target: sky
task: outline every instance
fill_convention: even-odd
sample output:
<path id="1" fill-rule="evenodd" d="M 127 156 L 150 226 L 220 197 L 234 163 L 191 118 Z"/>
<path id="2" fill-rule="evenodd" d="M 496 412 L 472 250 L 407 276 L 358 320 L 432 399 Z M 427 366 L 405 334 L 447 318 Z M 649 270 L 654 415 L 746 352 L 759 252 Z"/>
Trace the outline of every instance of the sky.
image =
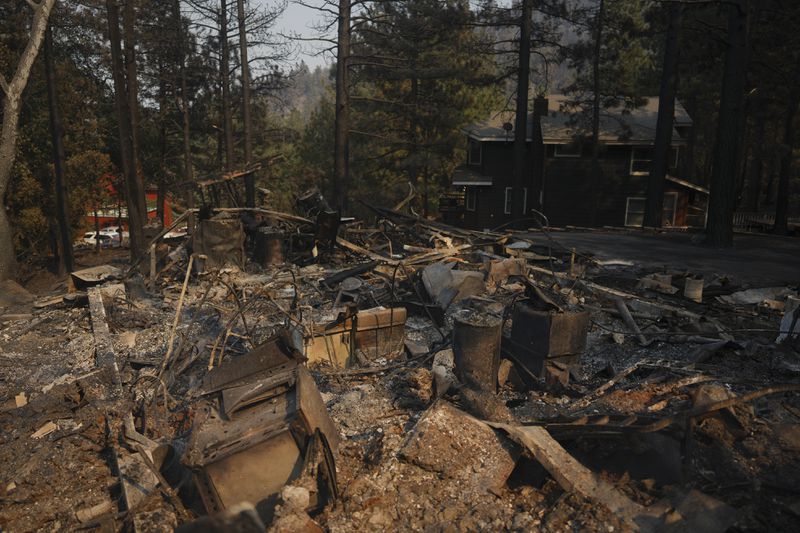
<path id="1" fill-rule="evenodd" d="M 322 14 L 310 8 L 296 4 L 289 0 L 287 7 L 278 23 L 278 31 L 287 34 L 297 33 L 305 37 L 316 37 L 316 32 L 311 27 L 314 23 L 323 21 Z M 322 66 L 327 63 L 331 63 L 332 59 L 328 53 L 326 58 L 315 53 L 324 48 L 323 43 L 302 42 L 298 44 L 301 49 L 297 61 L 303 60 L 309 67 Z M 322 4 L 322 0 L 304 0 L 305 4 L 316 5 Z M 254 3 L 267 5 L 272 4 L 274 0 L 255 0 Z"/>
<path id="2" fill-rule="evenodd" d="M 308 7 L 296 4 L 292 0 L 288 0 L 288 5 L 279 22 L 277 30 L 287 34 L 292 33 L 298 33 L 305 37 L 316 37 L 316 32 L 310 27 L 315 23 L 321 22 L 324 15 Z M 301 49 L 297 61 L 302 60 L 312 68 L 332 63 L 332 58 L 329 54 L 322 56 L 315 54 L 325 47 L 322 43 L 305 42 L 299 43 Z M 251 0 L 257 4 L 268 5 L 272 4 L 277 0 Z M 321 5 L 324 0 L 303 0 L 304 3 L 311 5 Z M 498 5 L 506 5 L 510 0 L 499 0 Z"/>

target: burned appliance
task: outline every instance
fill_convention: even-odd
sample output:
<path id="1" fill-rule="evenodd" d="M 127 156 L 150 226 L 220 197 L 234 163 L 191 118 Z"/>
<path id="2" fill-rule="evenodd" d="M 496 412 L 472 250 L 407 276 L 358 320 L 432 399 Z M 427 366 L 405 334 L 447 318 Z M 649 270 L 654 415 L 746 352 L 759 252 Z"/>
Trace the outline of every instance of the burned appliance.
<path id="1" fill-rule="evenodd" d="M 339 437 L 312 377 L 302 365 L 303 358 L 287 332 L 281 332 L 245 355 L 235 358 L 208 373 L 202 385 L 202 393 L 214 395 L 206 417 L 192 434 L 183 462 L 193 470 L 197 488 L 207 512 L 215 513 L 243 502 L 252 502 L 265 523 L 270 523 L 281 489 L 289 482 L 299 482 L 313 487 L 309 513 L 319 510 L 337 494 L 333 453 L 339 444 Z"/>

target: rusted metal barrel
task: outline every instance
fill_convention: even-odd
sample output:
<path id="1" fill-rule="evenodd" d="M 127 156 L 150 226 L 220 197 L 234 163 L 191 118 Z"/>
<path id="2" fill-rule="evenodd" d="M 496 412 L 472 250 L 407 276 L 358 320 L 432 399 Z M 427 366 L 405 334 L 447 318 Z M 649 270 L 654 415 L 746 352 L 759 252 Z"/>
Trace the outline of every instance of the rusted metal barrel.
<path id="1" fill-rule="evenodd" d="M 466 309 L 458 312 L 454 315 L 453 338 L 453 348 L 456 374 L 462 383 L 475 385 L 487 391 L 496 392 L 500 356 L 502 321 L 498 316 Z"/>

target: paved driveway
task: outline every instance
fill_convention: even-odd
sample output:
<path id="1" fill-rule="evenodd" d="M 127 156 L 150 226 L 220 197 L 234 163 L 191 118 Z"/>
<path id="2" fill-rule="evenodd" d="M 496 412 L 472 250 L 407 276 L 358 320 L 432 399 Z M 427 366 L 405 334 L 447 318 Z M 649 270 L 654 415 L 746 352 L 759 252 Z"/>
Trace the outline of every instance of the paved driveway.
<path id="1" fill-rule="evenodd" d="M 690 271 L 696 273 L 728 275 L 736 281 L 757 287 L 781 285 L 800 285 L 800 238 L 763 235 L 736 235 L 733 249 L 713 249 L 701 244 L 691 243 L 692 234 L 678 233 L 664 233 L 660 234 L 604 231 L 576 231 L 552 231 L 551 236 L 568 249 L 574 247 L 581 252 L 594 254 L 599 260 L 627 260 L 643 267 L 656 268 L 666 267 Z M 533 233 L 525 237 L 531 237 L 538 244 L 547 245 L 547 240 L 541 233 Z"/>

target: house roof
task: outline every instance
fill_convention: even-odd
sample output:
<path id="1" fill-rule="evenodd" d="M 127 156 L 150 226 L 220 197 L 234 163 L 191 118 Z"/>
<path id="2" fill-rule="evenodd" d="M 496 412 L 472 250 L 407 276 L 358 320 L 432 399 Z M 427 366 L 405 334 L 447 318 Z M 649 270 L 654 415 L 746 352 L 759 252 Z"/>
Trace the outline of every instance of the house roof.
<path id="1" fill-rule="evenodd" d="M 601 110 L 600 131 L 600 140 L 606 144 L 650 144 L 654 143 L 658 109 L 658 97 L 645 97 L 643 106 L 629 109 L 619 106 Z M 548 144 L 565 144 L 573 141 L 576 134 L 581 133 L 581 127 L 572 124 L 577 114 L 566 107 L 567 97 L 563 95 L 549 95 L 548 100 L 548 115 L 540 118 L 543 143 Z M 506 123 L 514 125 L 514 117 L 511 111 L 496 114 L 486 121 L 469 126 L 465 130 L 469 137 L 479 141 L 513 141 L 514 133 L 503 128 Z M 675 126 L 690 126 L 692 121 L 682 104 L 676 99 L 675 104 Z M 528 115 L 526 138 L 531 141 L 534 121 L 532 113 Z M 677 132 L 673 129 L 673 146 L 685 143 Z"/>

